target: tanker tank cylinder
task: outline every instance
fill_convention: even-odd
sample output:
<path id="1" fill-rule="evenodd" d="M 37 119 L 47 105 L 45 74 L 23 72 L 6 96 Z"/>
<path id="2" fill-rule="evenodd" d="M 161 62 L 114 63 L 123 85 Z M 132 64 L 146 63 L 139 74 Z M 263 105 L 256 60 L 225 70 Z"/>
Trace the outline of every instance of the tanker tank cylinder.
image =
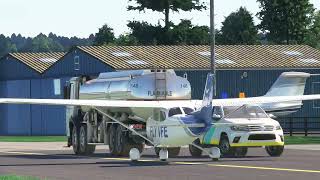
<path id="1" fill-rule="evenodd" d="M 183 77 L 177 76 L 173 70 L 161 70 L 157 71 L 147 70 L 139 70 L 137 71 L 126 71 L 106 73 L 101 73 L 96 79 L 92 79 L 84 83 L 80 86 L 79 99 L 109 100 L 191 100 L 191 87 L 189 81 Z M 107 111 L 114 113 L 120 112 L 131 116 L 135 116 L 135 119 L 144 119 L 144 121 L 149 118 L 152 113 L 152 109 L 148 108 L 106 108 Z M 89 111 L 91 107 L 81 107 L 83 111 Z M 121 117 L 122 115 L 117 116 Z"/>

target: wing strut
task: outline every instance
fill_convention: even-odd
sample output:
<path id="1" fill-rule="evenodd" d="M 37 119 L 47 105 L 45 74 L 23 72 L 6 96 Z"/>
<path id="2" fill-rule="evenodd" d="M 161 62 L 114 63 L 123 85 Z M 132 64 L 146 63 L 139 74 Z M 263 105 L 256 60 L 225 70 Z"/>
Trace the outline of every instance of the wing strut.
<path id="1" fill-rule="evenodd" d="M 133 129 L 130 128 L 130 127 L 123 123 L 118 120 L 112 116 L 107 113 L 106 113 L 97 107 L 91 107 L 96 110 L 105 116 L 116 122 L 130 131 L 142 138 L 150 143 L 154 146 L 156 146 L 156 145 L 153 141 L 149 140 L 149 139 Z"/>

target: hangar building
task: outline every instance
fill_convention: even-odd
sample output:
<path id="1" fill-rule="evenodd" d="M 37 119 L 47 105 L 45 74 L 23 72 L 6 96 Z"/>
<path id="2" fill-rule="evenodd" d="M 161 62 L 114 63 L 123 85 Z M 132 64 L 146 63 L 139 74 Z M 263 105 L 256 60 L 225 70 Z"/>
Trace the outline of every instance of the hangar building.
<path id="1" fill-rule="evenodd" d="M 122 70 L 158 68 L 174 69 L 179 76 L 186 76 L 191 83 L 192 89 L 192 98 L 201 99 L 205 82 L 205 78 L 210 66 L 210 57 L 209 46 L 85 46 L 73 47 L 68 53 L 12 53 L 0 58 L 0 97 L 41 98 L 63 98 L 63 85 L 73 76 L 89 75 L 95 76 L 102 72 L 106 72 Z M 238 97 L 240 92 L 244 92 L 247 97 L 264 95 L 282 71 L 301 71 L 320 75 L 320 51 L 308 46 L 298 45 L 237 45 L 235 46 L 216 46 L 217 81 L 217 97 Z M 63 135 L 65 131 L 65 107 L 60 107 L 32 105 L 0 105 L 0 135 Z M 297 117 L 318 117 L 320 104 L 316 102 L 306 102 L 301 111 L 291 115 Z M 320 93 L 320 77 L 314 76 L 307 81 L 305 94 Z"/>

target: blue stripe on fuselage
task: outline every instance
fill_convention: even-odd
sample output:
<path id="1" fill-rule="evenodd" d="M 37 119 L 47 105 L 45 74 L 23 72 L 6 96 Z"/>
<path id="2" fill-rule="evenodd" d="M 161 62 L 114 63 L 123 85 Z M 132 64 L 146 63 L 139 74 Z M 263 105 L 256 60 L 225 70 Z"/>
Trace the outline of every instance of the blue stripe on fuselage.
<path id="1" fill-rule="evenodd" d="M 210 128 L 211 124 L 207 125 L 209 124 L 204 124 L 204 122 L 200 119 L 196 118 L 195 115 L 187 115 L 183 117 L 180 117 L 181 120 L 183 124 L 187 125 L 194 124 L 203 124 L 206 126 L 202 127 L 185 127 L 190 130 L 190 131 L 193 135 L 198 136 L 205 132 Z"/>

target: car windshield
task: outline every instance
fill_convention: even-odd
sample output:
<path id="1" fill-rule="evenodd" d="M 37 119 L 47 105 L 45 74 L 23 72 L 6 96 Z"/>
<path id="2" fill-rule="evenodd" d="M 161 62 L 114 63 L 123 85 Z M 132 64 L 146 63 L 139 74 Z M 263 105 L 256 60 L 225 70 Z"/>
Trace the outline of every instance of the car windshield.
<path id="1" fill-rule="evenodd" d="M 236 106 L 224 106 L 223 109 L 225 117 L 226 116 L 239 108 L 239 105 L 238 107 Z"/>
<path id="2" fill-rule="evenodd" d="M 226 118 L 242 118 L 251 119 L 264 118 L 268 118 L 268 116 L 262 108 L 258 106 L 253 106 L 243 105 L 234 111 L 226 115 Z"/>

